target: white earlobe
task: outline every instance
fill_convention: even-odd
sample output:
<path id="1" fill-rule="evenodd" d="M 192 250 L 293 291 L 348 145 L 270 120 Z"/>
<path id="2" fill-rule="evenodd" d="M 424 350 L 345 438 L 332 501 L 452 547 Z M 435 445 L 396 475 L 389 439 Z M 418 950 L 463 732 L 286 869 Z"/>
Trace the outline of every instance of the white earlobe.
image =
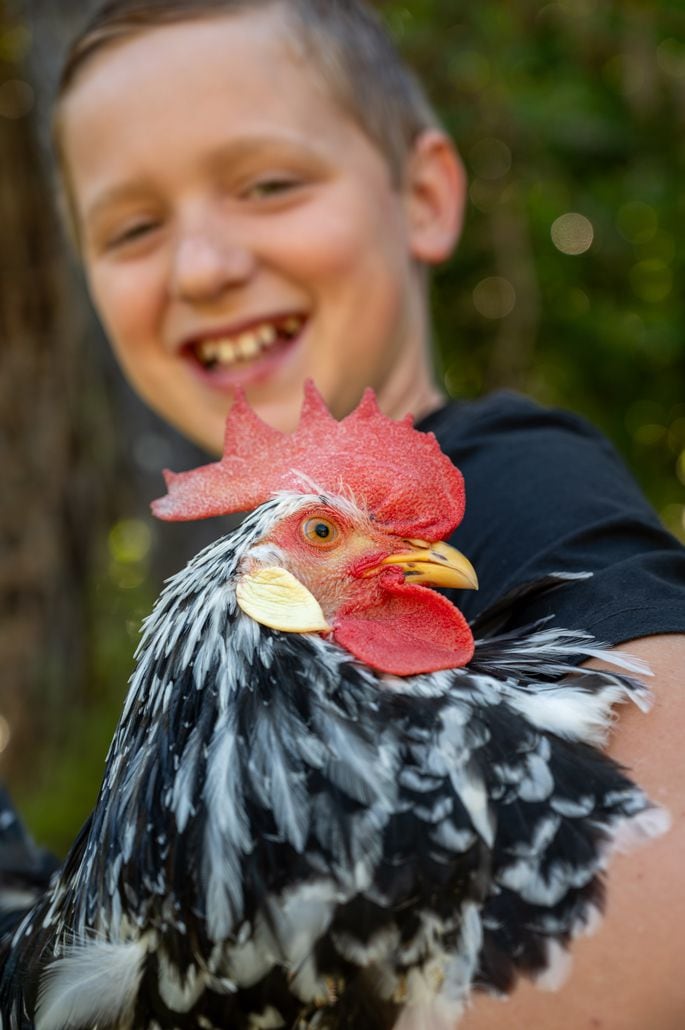
<path id="1" fill-rule="evenodd" d="M 331 628 L 326 622 L 323 612 L 318 602 L 308 589 L 287 570 L 278 567 L 262 568 L 243 576 L 237 584 L 236 593 L 237 602 L 242 611 L 262 625 L 287 632 L 328 632 Z"/>

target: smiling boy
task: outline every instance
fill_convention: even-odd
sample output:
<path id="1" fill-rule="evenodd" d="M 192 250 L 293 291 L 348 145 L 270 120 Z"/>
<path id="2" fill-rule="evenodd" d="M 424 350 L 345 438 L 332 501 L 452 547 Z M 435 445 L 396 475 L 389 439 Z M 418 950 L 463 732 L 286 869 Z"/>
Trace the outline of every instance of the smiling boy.
<path id="1" fill-rule="evenodd" d="M 546 413 L 521 399 L 502 397 L 446 407 L 432 372 L 425 269 L 447 258 L 458 238 L 465 190 L 463 173 L 454 149 L 380 29 L 359 4 L 319 0 L 111 0 L 71 51 L 57 109 L 56 134 L 67 208 L 93 299 L 124 371 L 141 396 L 164 418 L 210 451 L 218 452 L 235 385 L 241 385 L 261 417 L 284 430 L 294 427 L 304 379 L 310 375 L 338 418 L 351 410 L 366 385 L 374 386 L 383 410 L 396 418 L 411 412 L 436 433 L 464 471 L 470 502 L 459 544 L 473 557 L 488 596 L 557 569 L 594 571 L 594 578 L 555 595 L 553 606 L 563 624 L 582 626 L 651 661 L 657 706 L 647 721 L 630 712 L 623 716 L 611 749 L 655 799 L 671 809 L 676 822 L 669 836 L 611 870 L 608 917 L 599 935 L 574 947 L 575 973 L 560 994 L 548 996 L 522 984 L 506 1007 L 483 997 L 462 1025 L 469 1030 L 530 1024 L 548 1030 L 597 1026 L 610 1030 L 675 1030 L 685 1017 L 685 986 L 679 970 L 685 947 L 685 902 L 682 880 L 685 705 L 681 696 L 685 663 L 685 560 L 601 439 L 572 417 Z M 547 613 L 522 608 L 521 621 Z"/>
<path id="2" fill-rule="evenodd" d="M 123 368 L 144 399 L 164 417 L 209 450 L 218 450 L 234 386 L 241 384 L 260 415 L 284 429 L 296 424 L 304 378 L 311 375 L 338 417 L 352 409 L 366 384 L 374 387 L 388 413 L 422 415 L 440 405 L 430 366 L 423 265 L 445 259 L 455 243 L 463 198 L 463 176 L 452 147 L 440 131 L 425 131 L 397 187 L 386 156 L 334 98 L 278 5 L 260 4 L 254 13 L 171 23 L 112 44 L 95 60 L 88 62 L 61 103 L 59 140 L 81 252 L 92 294 Z"/>

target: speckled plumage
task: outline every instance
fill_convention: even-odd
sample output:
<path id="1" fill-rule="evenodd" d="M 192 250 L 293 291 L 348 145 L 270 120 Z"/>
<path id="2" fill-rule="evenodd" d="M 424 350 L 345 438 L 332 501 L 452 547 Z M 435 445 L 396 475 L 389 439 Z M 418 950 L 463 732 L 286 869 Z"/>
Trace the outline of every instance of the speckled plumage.
<path id="1" fill-rule="evenodd" d="M 399 679 L 366 668 L 338 645 L 318 635 L 284 633 L 258 625 L 235 605 L 235 579 L 241 561 L 278 520 L 322 498 L 286 492 L 261 505 L 233 534 L 210 546 L 170 581 L 146 623 L 125 708 L 112 744 L 96 808 L 51 884 L 26 914 L 17 912 L 0 948 L 1 1030 L 140 1030 L 158 1028 L 416 1028 L 453 1028 L 473 985 L 507 992 L 519 974 L 547 974 L 571 939 L 591 923 L 602 900 L 602 874 L 613 840 L 663 830 L 663 815 L 596 746 L 602 742 L 615 701 L 646 702 L 646 690 L 627 675 L 577 669 L 577 662 L 597 652 L 589 637 L 545 626 L 526 634 L 481 637 L 469 667 Z M 326 497 L 328 505 L 353 503 Z"/>

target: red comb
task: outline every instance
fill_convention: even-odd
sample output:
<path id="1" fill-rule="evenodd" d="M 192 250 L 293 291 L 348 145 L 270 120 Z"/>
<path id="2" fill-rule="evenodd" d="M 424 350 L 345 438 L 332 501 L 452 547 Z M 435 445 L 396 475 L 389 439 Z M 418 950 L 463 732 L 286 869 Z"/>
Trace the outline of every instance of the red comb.
<path id="1" fill-rule="evenodd" d="M 462 475 L 442 453 L 433 434 L 414 430 L 410 415 L 398 423 L 380 412 L 372 389 L 367 389 L 358 407 L 339 423 L 333 418 L 312 382 L 307 380 L 299 425 L 292 434 L 285 434 L 264 423 L 250 407 L 242 391 L 238 391 L 226 423 L 224 454 L 220 461 L 180 474 L 164 471 L 168 494 L 152 503 L 153 514 L 164 520 L 193 520 L 253 509 L 281 490 L 345 494 L 374 515 L 374 519 L 399 535 L 437 540 L 446 537 L 462 519 L 465 508 Z"/>

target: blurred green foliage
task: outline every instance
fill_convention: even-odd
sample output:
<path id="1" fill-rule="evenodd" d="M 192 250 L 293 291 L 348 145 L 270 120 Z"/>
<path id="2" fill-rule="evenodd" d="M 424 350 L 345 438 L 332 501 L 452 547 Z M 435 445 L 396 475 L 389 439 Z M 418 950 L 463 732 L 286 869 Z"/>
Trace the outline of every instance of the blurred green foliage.
<path id="1" fill-rule="evenodd" d="M 461 152 L 469 176 L 469 201 L 462 242 L 453 260 L 435 273 L 433 287 L 436 345 L 447 389 L 456 396 L 473 396 L 506 385 L 589 416 L 617 444 L 670 529 L 685 539 L 685 323 L 682 290 L 684 255 L 679 243 L 685 210 L 685 11 L 679 0 L 595 0 L 466 4 L 452 0 L 415 0 L 410 4 L 387 2 L 380 5 L 404 52 L 417 70 Z M 148 574 L 150 540 L 144 523 L 128 520 L 113 527 L 93 590 L 93 688 L 86 710 L 66 720 L 59 746 L 43 752 L 32 782 L 18 798 L 37 837 L 63 851 L 94 801 L 106 748 L 120 710 L 140 620 L 149 609 L 154 592 Z"/>
<path id="2" fill-rule="evenodd" d="M 113 526 L 104 547 L 101 564 L 94 577 L 88 607 L 90 614 L 90 633 L 92 644 L 88 690 L 82 704 L 70 711 L 60 712 L 60 724 L 49 740 L 36 747 L 34 764 L 30 777 L 14 789 L 19 810 L 37 839 L 60 854 L 65 854 L 80 826 L 93 808 L 102 776 L 104 761 L 122 706 L 128 679 L 134 667 L 133 657 L 143 619 L 151 610 L 157 588 L 151 585 L 149 566 L 151 533 L 148 523 L 133 519 L 124 519 Z"/>
<path id="3" fill-rule="evenodd" d="M 617 444 L 671 531 L 685 539 L 685 307 L 682 290 L 685 252 L 680 244 L 685 216 L 685 10 L 678 2 L 594 2 L 590 0 L 468 4 L 445 0 L 417 0 L 411 4 L 387 3 L 381 7 L 460 149 L 469 177 L 469 204 L 461 247 L 452 262 L 434 277 L 435 335 L 449 391 L 456 395 L 476 395 L 495 386 L 514 386 L 549 404 L 571 408 L 588 416 Z"/>

